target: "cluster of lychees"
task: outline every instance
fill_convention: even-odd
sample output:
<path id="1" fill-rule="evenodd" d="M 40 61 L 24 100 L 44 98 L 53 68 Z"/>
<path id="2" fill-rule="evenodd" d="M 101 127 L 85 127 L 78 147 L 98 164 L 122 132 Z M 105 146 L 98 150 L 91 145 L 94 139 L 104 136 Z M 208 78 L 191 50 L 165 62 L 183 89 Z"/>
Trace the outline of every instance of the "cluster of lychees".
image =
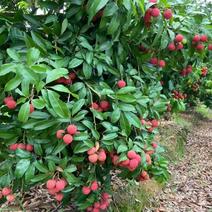
<path id="1" fill-rule="evenodd" d="M 97 191 L 99 187 L 99 185 L 97 181 L 93 181 L 90 186 L 83 186 L 82 188 L 82 192 L 84 195 L 88 195 L 93 191 Z"/>
<path id="2" fill-rule="evenodd" d="M 104 112 L 109 110 L 110 106 L 110 103 L 108 101 L 104 100 L 102 101 L 98 104 L 99 103 L 94 102 L 91 104 L 91 108 L 100 112 L 103 112 L 104 110 Z"/>
<path id="3" fill-rule="evenodd" d="M 179 50 L 183 49 L 184 46 L 183 46 L 182 42 L 184 38 L 183 35 L 179 34 L 175 36 L 175 40 L 168 45 L 168 50 L 172 51 Z"/>
<path id="4" fill-rule="evenodd" d="M 141 124 L 146 126 L 146 127 L 149 133 L 150 131 L 150 133 L 154 131 L 153 130 L 159 126 L 159 124 L 158 120 L 152 119 L 154 120 L 148 121 L 144 120 L 146 119 L 141 118 Z"/>
<path id="5" fill-rule="evenodd" d="M 106 193 L 102 193 L 101 196 L 101 200 L 97 202 L 94 203 L 93 206 L 88 207 L 86 210 L 88 212 L 98 212 L 107 210 L 108 206 L 109 207 L 111 199 L 110 200 L 110 196 L 109 194 L 105 192 Z"/>
<path id="6" fill-rule="evenodd" d="M 98 149 L 97 147 L 93 147 L 87 151 L 87 153 L 89 156 L 88 155 L 88 159 L 91 163 L 95 163 L 100 162 L 98 163 L 103 164 L 105 162 L 107 155 L 106 157 L 106 153 L 104 149 Z"/>
<path id="7" fill-rule="evenodd" d="M 57 83 L 68 85 L 72 84 L 75 79 L 76 79 L 76 75 L 75 72 L 71 72 L 70 74 L 69 72 L 68 78 L 62 77 L 56 80 Z"/>
<path id="8" fill-rule="evenodd" d="M 138 155 L 135 151 L 131 150 L 127 152 L 127 158 L 129 158 L 123 161 L 119 162 L 119 156 L 117 154 L 111 153 L 112 163 L 116 166 L 118 166 L 126 168 L 130 171 L 134 171 L 139 165 L 141 161 L 141 159 L 140 155 Z"/>
<path id="9" fill-rule="evenodd" d="M 192 67 L 193 66 L 189 65 L 187 67 L 183 69 L 180 73 L 180 75 L 184 77 L 188 75 L 192 72 Z"/>
<path id="10" fill-rule="evenodd" d="M 0 192 L 0 199 L 3 199 L 1 198 L 6 197 L 6 200 L 9 202 L 13 202 L 15 200 L 15 196 L 12 192 L 12 189 L 8 187 L 4 187 Z"/>
<path id="11" fill-rule="evenodd" d="M 208 41 L 208 37 L 205 35 L 198 35 L 198 34 L 194 36 L 192 40 L 192 43 L 197 51 L 201 51 L 204 50 L 205 47 L 203 43 L 207 42 Z"/>
<path id="12" fill-rule="evenodd" d="M 153 66 L 157 66 L 161 68 L 164 68 L 166 66 L 166 62 L 164 60 L 160 60 L 157 58 L 152 58 L 151 57 L 150 62 Z"/>
<path id="13" fill-rule="evenodd" d="M 72 124 L 68 126 L 66 130 L 67 132 L 66 134 L 65 130 L 58 130 L 56 133 L 56 137 L 59 139 L 63 139 L 64 143 L 68 145 L 71 144 L 74 138 L 72 137 L 77 133 L 77 129 L 76 125 Z"/>
<path id="14" fill-rule="evenodd" d="M 46 186 L 48 190 L 49 194 L 53 195 L 56 200 L 60 202 L 60 200 L 61 202 L 64 196 L 61 192 L 64 190 L 67 185 L 67 183 L 65 179 L 51 179 L 46 182 Z"/>
<path id="15" fill-rule="evenodd" d="M 147 172 L 146 171 L 142 171 L 139 176 L 138 179 L 138 181 L 145 181 L 150 179 L 150 178 Z"/>
<path id="16" fill-rule="evenodd" d="M 9 150 L 14 151 L 18 149 L 26 150 L 27 151 L 32 152 L 34 148 L 33 145 L 29 144 L 19 143 L 14 143 L 16 144 L 12 144 L 9 146 Z"/>
<path id="17" fill-rule="evenodd" d="M 182 100 L 186 98 L 187 98 L 187 94 L 184 94 L 179 91 L 174 90 L 173 92 L 172 90 L 173 96 L 176 100 L 177 99 L 182 99 Z"/>

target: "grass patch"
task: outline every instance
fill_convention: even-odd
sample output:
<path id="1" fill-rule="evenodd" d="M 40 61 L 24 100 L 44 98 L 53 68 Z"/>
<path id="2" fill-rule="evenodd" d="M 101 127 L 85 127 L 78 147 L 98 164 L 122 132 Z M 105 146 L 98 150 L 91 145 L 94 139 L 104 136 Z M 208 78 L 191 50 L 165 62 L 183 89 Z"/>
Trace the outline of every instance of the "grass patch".
<path id="1" fill-rule="evenodd" d="M 199 113 L 202 117 L 208 119 L 212 119 L 212 110 L 205 105 L 203 104 L 201 104 L 195 107 L 195 112 Z"/>

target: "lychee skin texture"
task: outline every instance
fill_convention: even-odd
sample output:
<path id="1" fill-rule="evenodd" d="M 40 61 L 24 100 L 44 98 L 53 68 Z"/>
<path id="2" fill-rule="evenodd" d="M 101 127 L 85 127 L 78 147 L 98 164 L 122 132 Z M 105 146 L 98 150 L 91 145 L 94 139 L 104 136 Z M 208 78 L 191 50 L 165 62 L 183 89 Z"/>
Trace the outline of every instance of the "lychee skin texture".
<path id="1" fill-rule="evenodd" d="M 110 197 L 110 195 L 108 193 L 104 192 L 103 194 L 102 192 L 102 197 L 104 200 L 108 200 Z"/>
<path id="2" fill-rule="evenodd" d="M 56 136 L 58 139 L 62 139 L 64 134 L 65 134 L 65 131 L 63 130 L 59 130 L 56 132 Z"/>
<path id="3" fill-rule="evenodd" d="M 76 134 L 77 130 L 77 129 L 76 125 L 71 124 L 71 126 L 70 124 L 67 128 L 67 132 L 72 135 Z"/>
<path id="4" fill-rule="evenodd" d="M 170 43 L 168 46 L 168 49 L 171 51 L 175 51 L 176 49 L 175 44 L 174 43 Z"/>
<path id="5" fill-rule="evenodd" d="M 157 65 L 158 61 L 158 59 L 156 58 L 151 58 L 150 63 L 153 65 Z"/>
<path id="6" fill-rule="evenodd" d="M 85 196 L 86 195 L 90 194 L 91 190 L 90 187 L 83 186 L 85 187 L 82 188 L 82 192 Z"/>
<path id="7" fill-rule="evenodd" d="M 138 162 L 139 164 L 141 162 L 141 158 L 140 155 L 137 154 L 135 158 Z"/>
<path id="8" fill-rule="evenodd" d="M 104 162 L 105 161 L 107 156 L 106 155 L 105 151 L 100 151 L 98 155 L 98 159 L 100 162 Z"/>
<path id="9" fill-rule="evenodd" d="M 200 40 L 203 42 L 207 42 L 208 39 L 206 35 L 201 35 Z"/>
<path id="10" fill-rule="evenodd" d="M 124 80 L 120 80 L 117 82 L 117 86 L 120 88 L 122 88 L 126 86 L 126 82 Z"/>
<path id="11" fill-rule="evenodd" d="M 166 64 L 164 60 L 160 60 L 158 63 L 158 65 L 161 69 L 162 68 L 166 66 Z"/>
<path id="12" fill-rule="evenodd" d="M 12 109 L 11 110 L 16 108 L 16 101 L 12 100 L 9 100 L 6 104 L 6 107 L 7 105 L 8 109 Z"/>
<path id="13" fill-rule="evenodd" d="M 130 159 L 135 159 L 137 154 L 136 153 L 135 151 L 131 150 L 129 152 L 128 150 L 127 157 Z"/>
<path id="14" fill-rule="evenodd" d="M 47 181 L 46 185 L 47 189 L 51 189 L 55 188 L 56 184 L 56 180 L 52 179 L 51 179 Z"/>
<path id="15" fill-rule="evenodd" d="M 183 35 L 179 34 L 177 36 L 176 34 L 175 41 L 178 42 L 182 42 L 184 38 Z"/>
<path id="16" fill-rule="evenodd" d="M 208 50 L 211 51 L 212 51 L 212 44 L 209 44 L 208 46 Z"/>
<path id="17" fill-rule="evenodd" d="M 89 155 L 88 160 L 92 163 L 96 163 L 98 159 L 98 155 L 96 154 L 91 154 L 93 155 Z"/>
<path id="18" fill-rule="evenodd" d="M 55 195 L 55 199 L 59 202 L 61 202 L 64 196 L 62 193 L 58 193 Z"/>
<path id="19" fill-rule="evenodd" d="M 94 208 L 92 212 L 100 212 L 100 209 L 98 208 Z"/>
<path id="20" fill-rule="evenodd" d="M 96 181 L 92 182 L 92 183 L 90 187 L 91 190 L 94 191 L 98 190 L 99 186 L 97 181 Z"/>
<path id="21" fill-rule="evenodd" d="M 5 97 L 3 101 L 4 101 L 4 105 L 5 104 L 9 101 L 14 100 L 12 96 L 7 96 L 9 97 Z"/>
<path id="22" fill-rule="evenodd" d="M 151 123 L 153 125 L 151 126 L 155 128 L 159 126 L 159 124 L 158 120 L 152 120 Z"/>
<path id="23" fill-rule="evenodd" d="M 93 147 L 87 151 L 88 156 L 89 155 L 94 155 L 92 154 L 96 153 L 96 147 Z"/>
<path id="24" fill-rule="evenodd" d="M 65 188 L 66 184 L 64 180 L 58 180 L 57 182 L 56 180 L 56 185 L 55 186 L 57 190 L 61 191 Z"/>
<path id="25" fill-rule="evenodd" d="M 93 102 L 91 105 L 91 108 L 97 110 L 99 109 L 99 105 L 97 103 Z"/>
<path id="26" fill-rule="evenodd" d="M 182 47 L 184 47 L 182 43 L 178 43 L 177 48 L 175 49 L 180 50 L 184 48 Z"/>
<path id="27" fill-rule="evenodd" d="M 102 111 L 107 111 L 110 107 L 110 103 L 107 101 L 104 100 L 100 102 L 100 107 L 104 110 Z"/>
<path id="28" fill-rule="evenodd" d="M 25 144 L 21 143 L 20 142 L 17 146 L 17 149 L 20 149 L 25 150 L 26 146 Z"/>
<path id="29" fill-rule="evenodd" d="M 6 198 L 8 202 L 13 202 L 15 200 L 15 196 L 13 194 L 9 194 L 9 196 L 8 194 Z"/>
<path id="30" fill-rule="evenodd" d="M 31 103 L 30 106 L 30 113 L 34 112 L 34 107 Z"/>
<path id="31" fill-rule="evenodd" d="M 139 164 L 137 160 L 136 159 L 132 159 L 132 161 L 131 159 L 129 165 L 130 171 L 134 171 L 138 166 Z"/>
<path id="32" fill-rule="evenodd" d="M 33 145 L 29 144 L 26 145 L 26 150 L 30 152 L 32 152 L 34 148 Z"/>
<path id="33" fill-rule="evenodd" d="M 172 10 L 170 9 L 166 9 L 163 14 L 164 18 L 168 20 L 172 18 L 173 14 L 172 16 Z"/>
<path id="34" fill-rule="evenodd" d="M 121 165 L 124 166 L 128 166 L 130 161 L 129 159 L 126 160 L 121 162 Z"/>
<path id="35" fill-rule="evenodd" d="M 199 35 L 195 35 L 192 40 L 194 43 L 195 41 L 195 43 L 200 41 L 200 36 Z"/>
<path id="36" fill-rule="evenodd" d="M 160 14 L 160 10 L 157 8 L 153 8 L 151 12 L 151 16 L 156 17 L 158 17 Z"/>
<path id="37" fill-rule="evenodd" d="M 63 141 L 68 145 L 72 143 L 73 139 L 73 137 L 69 134 L 65 134 L 63 138 Z"/>
<path id="38" fill-rule="evenodd" d="M 3 196 L 7 196 L 7 195 L 11 194 L 12 190 L 10 188 L 6 187 L 2 189 L 2 194 Z"/>

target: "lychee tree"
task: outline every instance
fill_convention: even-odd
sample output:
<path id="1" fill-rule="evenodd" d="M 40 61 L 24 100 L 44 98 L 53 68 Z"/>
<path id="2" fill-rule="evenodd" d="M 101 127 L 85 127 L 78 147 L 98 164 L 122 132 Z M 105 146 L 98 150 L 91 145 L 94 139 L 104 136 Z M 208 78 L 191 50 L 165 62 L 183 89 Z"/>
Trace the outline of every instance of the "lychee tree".
<path id="1" fill-rule="evenodd" d="M 1 117 L 0 130 L 0 159 L 1 163 L 0 170 L 0 201 L 12 202 L 15 198 L 13 193 L 28 189 L 37 184 L 45 183 L 48 191 L 57 201 L 66 204 L 73 202 L 79 210 L 96 211 L 108 209 L 111 198 L 111 172 L 115 169 L 119 169 L 121 177 L 143 181 L 152 177 L 161 182 L 166 181 L 169 176 L 167 160 L 163 156 L 163 148 L 158 144 L 154 142 L 154 137 L 158 130 L 159 120 L 166 110 L 185 110 L 184 100 L 187 80 L 203 75 L 202 81 L 206 86 L 209 74 L 205 71 L 199 72 L 202 65 L 208 66 L 210 54 L 210 36 L 206 13 L 194 15 L 190 18 L 182 13 L 187 11 L 185 5 L 163 1 L 158 2 L 151 0 L 147 2 L 137 0 L 131 1 L 91 0 L 61 0 L 59 1 L 16 1 L 13 8 L 3 1 L 1 6 L 0 21 L 1 25 L 0 38 L 1 49 L 0 54 L 0 113 Z M 207 34 L 207 40 L 192 44 L 193 37 L 196 33 Z M 205 24 L 203 29 L 193 27 L 193 34 L 189 31 L 192 26 L 196 26 L 197 15 Z M 204 49 L 200 52 L 195 51 L 196 46 L 204 42 Z M 185 68 L 186 81 L 179 73 Z M 11 12 L 4 11 L 5 6 L 9 7 Z"/>

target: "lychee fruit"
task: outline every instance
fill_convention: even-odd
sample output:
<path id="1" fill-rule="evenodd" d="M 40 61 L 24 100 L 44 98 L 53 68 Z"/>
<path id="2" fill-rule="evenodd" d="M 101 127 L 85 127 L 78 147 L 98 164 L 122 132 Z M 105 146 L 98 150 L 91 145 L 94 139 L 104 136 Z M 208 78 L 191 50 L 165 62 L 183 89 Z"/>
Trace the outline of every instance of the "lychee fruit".
<path id="1" fill-rule="evenodd" d="M 68 134 L 65 134 L 63 137 L 64 144 L 65 143 L 68 145 L 72 143 L 73 139 L 72 135 Z"/>
<path id="2" fill-rule="evenodd" d="M 200 41 L 200 36 L 199 35 L 195 35 L 192 40 L 192 41 L 196 43 Z"/>
<path id="3" fill-rule="evenodd" d="M 3 196 L 7 196 L 7 195 L 11 194 L 12 190 L 10 188 L 6 187 L 2 189 L 2 194 Z"/>
<path id="4" fill-rule="evenodd" d="M 93 181 L 90 187 L 91 190 L 94 191 L 98 190 L 99 186 L 97 181 Z"/>
<path id="5" fill-rule="evenodd" d="M 158 144 L 156 143 L 152 143 L 152 147 L 156 149 L 158 146 Z"/>
<path id="6" fill-rule="evenodd" d="M 158 66 L 162 68 L 166 66 L 166 64 L 164 60 L 160 60 L 159 59 Z"/>
<path id="7" fill-rule="evenodd" d="M 82 192 L 85 196 L 86 195 L 90 194 L 91 190 L 90 187 L 84 186 L 83 185 Z"/>
<path id="8" fill-rule="evenodd" d="M 104 150 L 101 150 L 98 155 L 98 159 L 100 162 L 104 162 L 106 159 L 106 154 Z"/>
<path id="9" fill-rule="evenodd" d="M 206 35 L 201 35 L 200 40 L 203 42 L 207 42 L 208 39 Z"/>
<path id="10" fill-rule="evenodd" d="M 166 9 L 163 14 L 164 18 L 168 20 L 172 18 L 173 14 L 172 16 L 172 10 L 170 9 Z"/>
<path id="11" fill-rule="evenodd" d="M 97 103 L 93 102 L 91 105 L 91 108 L 97 110 L 99 109 L 99 105 Z"/>
<path id="12" fill-rule="evenodd" d="M 196 50 L 198 51 L 202 51 L 204 49 L 204 45 L 200 43 L 196 46 Z"/>
<path id="13" fill-rule="evenodd" d="M 175 49 L 180 50 L 184 48 L 182 47 L 184 47 L 182 43 L 178 43 L 177 46 L 177 48 Z"/>
<path id="14" fill-rule="evenodd" d="M 155 119 L 151 121 L 152 127 L 156 128 L 160 125 L 159 124 L 158 120 L 155 120 Z"/>
<path id="15" fill-rule="evenodd" d="M 124 80 L 120 80 L 117 82 L 117 86 L 120 88 L 122 88 L 126 86 L 126 82 Z"/>
<path id="16" fill-rule="evenodd" d="M 9 147 L 9 148 L 11 151 L 15 151 L 17 149 L 18 145 L 16 142 L 15 144 L 11 144 Z"/>
<path id="17" fill-rule="evenodd" d="M 93 155 L 92 154 L 96 153 L 96 147 L 93 147 L 87 151 L 88 156 L 89 155 Z"/>
<path id="18" fill-rule="evenodd" d="M 4 101 L 5 105 L 8 101 L 14 100 L 12 96 L 7 96 L 9 97 L 5 97 L 3 101 Z"/>
<path id="19" fill-rule="evenodd" d="M 100 102 L 100 107 L 101 107 L 103 111 L 107 111 L 110 107 L 110 103 L 108 101 L 104 100 Z"/>
<path id="20" fill-rule="evenodd" d="M 34 112 L 34 107 L 31 103 L 30 106 L 30 113 Z"/>
<path id="21" fill-rule="evenodd" d="M 151 16 L 156 17 L 158 17 L 160 14 L 160 10 L 157 8 L 153 8 L 151 12 Z"/>
<path id="22" fill-rule="evenodd" d="M 96 163 L 98 159 L 98 155 L 96 154 L 91 154 L 93 155 L 89 155 L 88 160 L 92 163 Z"/>
<path id="23" fill-rule="evenodd" d="M 58 139 L 62 139 L 64 134 L 65 134 L 65 131 L 63 130 L 59 130 L 56 132 L 56 136 Z"/>
<path id="24" fill-rule="evenodd" d="M 15 200 L 15 196 L 12 194 L 10 194 L 6 196 L 7 201 L 9 202 L 13 202 Z"/>
<path id="25" fill-rule="evenodd" d="M 52 179 L 51 179 L 47 181 L 46 185 L 47 189 L 51 189 L 55 188 L 56 184 L 56 180 Z"/>
<path id="26" fill-rule="evenodd" d="M 175 40 L 177 42 L 182 42 L 184 38 L 185 37 L 181 34 L 177 34 L 179 35 L 176 35 Z"/>
<path id="27" fill-rule="evenodd" d="M 55 195 L 55 199 L 59 202 L 61 202 L 64 196 L 62 193 L 58 193 Z"/>
<path id="28" fill-rule="evenodd" d="M 15 109 L 16 107 L 16 101 L 14 100 L 9 100 L 8 102 L 7 100 L 6 106 L 10 109 Z"/>
<path id="29" fill-rule="evenodd" d="M 135 151 L 131 150 L 129 152 L 128 150 L 127 156 L 129 159 L 133 159 L 136 158 L 136 154 L 137 155 Z"/>
<path id="30" fill-rule="evenodd" d="M 29 144 L 26 145 L 26 150 L 30 152 L 32 152 L 34 148 L 33 145 Z"/>
<path id="31" fill-rule="evenodd" d="M 67 127 L 67 132 L 71 135 L 72 135 L 76 134 L 77 130 L 77 129 L 76 125 L 72 124 Z"/>
<path id="32" fill-rule="evenodd" d="M 212 44 L 209 44 L 208 46 L 208 50 L 211 51 L 212 49 Z"/>
<path id="33" fill-rule="evenodd" d="M 66 182 L 64 180 L 60 179 L 61 180 L 56 181 L 56 186 L 55 184 L 56 189 L 58 189 L 60 191 L 64 189 L 66 185 Z"/>
<path id="34" fill-rule="evenodd" d="M 168 46 L 168 49 L 171 51 L 175 51 L 176 49 L 175 44 L 174 43 L 170 43 Z"/>
<path id="35" fill-rule="evenodd" d="M 152 58 L 151 57 L 150 62 L 152 65 L 157 65 L 158 63 L 158 59 L 156 58 Z"/>
<path id="36" fill-rule="evenodd" d="M 131 161 L 130 159 L 129 167 L 130 171 L 134 171 L 138 166 L 139 164 L 137 160 L 138 159 L 132 159 Z"/>

